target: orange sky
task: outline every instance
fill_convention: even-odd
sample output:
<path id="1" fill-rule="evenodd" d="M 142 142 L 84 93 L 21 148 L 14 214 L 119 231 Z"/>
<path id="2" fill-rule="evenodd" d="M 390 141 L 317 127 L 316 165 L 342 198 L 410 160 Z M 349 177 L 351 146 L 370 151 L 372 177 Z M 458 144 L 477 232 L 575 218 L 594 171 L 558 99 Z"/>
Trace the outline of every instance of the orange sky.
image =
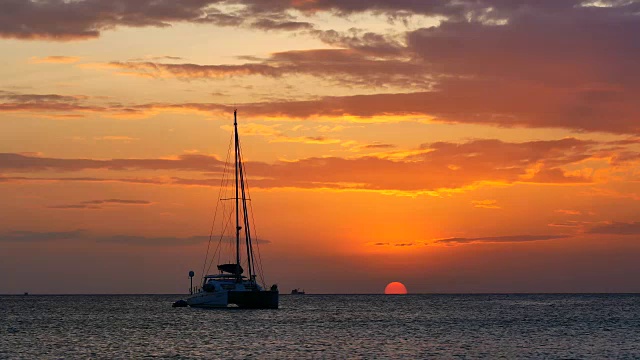
<path id="1" fill-rule="evenodd" d="M 640 80 L 640 44 L 631 34 L 640 33 L 640 1 L 527 0 L 516 2 L 489 0 L 386 1 L 197 0 L 181 1 L 119 0 L 113 1 L 11 0 L 0 4 L 0 197 L 0 293 L 177 293 L 188 289 L 187 271 L 201 271 L 209 230 L 232 128 L 234 107 L 238 109 L 239 126 L 266 280 L 287 292 L 300 286 L 310 293 L 382 293 L 387 283 L 400 280 L 412 292 L 640 292 L 636 277 L 640 272 L 640 172 Z"/>

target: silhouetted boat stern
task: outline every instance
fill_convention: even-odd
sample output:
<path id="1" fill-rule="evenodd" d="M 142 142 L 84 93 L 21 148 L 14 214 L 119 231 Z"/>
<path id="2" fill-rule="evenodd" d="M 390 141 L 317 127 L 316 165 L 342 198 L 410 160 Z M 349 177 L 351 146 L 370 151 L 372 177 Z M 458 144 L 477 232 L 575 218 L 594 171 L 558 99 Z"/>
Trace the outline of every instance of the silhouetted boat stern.
<path id="1" fill-rule="evenodd" d="M 279 291 L 229 291 L 228 300 L 228 304 L 234 304 L 241 308 L 262 309 L 278 309 L 279 303 Z"/>

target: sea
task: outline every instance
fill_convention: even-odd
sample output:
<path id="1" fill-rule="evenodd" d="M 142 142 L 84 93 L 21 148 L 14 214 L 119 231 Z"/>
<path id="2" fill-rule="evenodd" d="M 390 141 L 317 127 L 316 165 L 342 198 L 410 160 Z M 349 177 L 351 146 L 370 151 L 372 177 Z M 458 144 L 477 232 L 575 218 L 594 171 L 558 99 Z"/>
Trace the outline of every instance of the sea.
<path id="1" fill-rule="evenodd" d="M 640 294 L 593 294 L 399 295 L 309 295 L 281 295 L 279 310 L 263 310 L 173 308 L 171 303 L 185 297 L 178 295 L 58 295 L 0 296 L 0 359 L 132 359 L 149 358 L 172 359 L 537 359 L 640 359 Z"/>

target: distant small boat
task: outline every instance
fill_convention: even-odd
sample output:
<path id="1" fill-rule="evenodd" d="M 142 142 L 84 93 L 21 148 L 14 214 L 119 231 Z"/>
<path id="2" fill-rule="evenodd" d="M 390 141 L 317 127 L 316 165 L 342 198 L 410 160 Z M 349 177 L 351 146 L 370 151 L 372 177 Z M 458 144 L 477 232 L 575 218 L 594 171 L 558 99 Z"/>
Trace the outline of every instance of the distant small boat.
<path id="1" fill-rule="evenodd" d="M 302 289 L 296 288 L 297 289 L 293 289 L 291 292 L 292 295 L 304 295 L 305 293 L 306 292 Z"/>

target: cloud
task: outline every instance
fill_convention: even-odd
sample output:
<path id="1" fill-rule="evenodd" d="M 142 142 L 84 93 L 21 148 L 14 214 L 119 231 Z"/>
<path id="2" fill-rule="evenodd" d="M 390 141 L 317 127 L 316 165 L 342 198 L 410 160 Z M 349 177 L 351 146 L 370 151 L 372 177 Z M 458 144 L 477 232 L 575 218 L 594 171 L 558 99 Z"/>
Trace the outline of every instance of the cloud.
<path id="1" fill-rule="evenodd" d="M 224 163 L 213 156 L 202 155 L 198 154 L 183 154 L 174 159 L 117 159 L 105 160 L 83 159 L 63 159 L 40 157 L 27 156 L 19 154 L 4 153 L 0 155 L 0 169 L 4 171 L 7 170 L 18 172 L 28 172 L 48 170 L 63 171 L 77 171 L 91 169 L 104 169 L 120 171 L 141 169 L 150 170 L 191 170 L 216 172 L 223 169 Z"/>
<path id="2" fill-rule="evenodd" d="M 110 68 L 121 70 L 120 74 L 127 75 L 135 75 L 145 77 L 175 77 L 183 79 L 221 78 L 226 77 L 248 75 L 281 76 L 283 71 L 275 67 L 263 64 L 223 65 L 176 64 L 171 64 L 148 62 L 132 62 L 113 62 L 105 64 L 96 64 L 97 67 Z"/>
<path id="3" fill-rule="evenodd" d="M 240 130 L 243 136 L 262 136 L 268 139 L 269 143 L 293 143 L 316 144 L 336 144 L 341 143 L 342 140 L 330 138 L 323 136 L 291 136 L 280 130 L 280 124 L 268 125 L 251 123 L 247 123 L 240 126 Z M 221 128 L 228 131 L 233 131 L 233 127 L 228 125 L 223 125 Z"/>
<path id="4" fill-rule="evenodd" d="M 345 15 L 371 11 L 394 16 L 402 13 L 445 16 L 438 26 L 409 30 L 401 36 L 360 31 L 341 33 L 334 30 L 308 30 L 311 34 L 340 49 L 295 51 L 279 53 L 252 63 L 233 65 L 210 65 L 176 64 L 172 67 L 151 63 L 144 65 L 117 63 L 139 76 L 170 76 L 188 79 L 251 75 L 276 77 L 303 74 L 370 87 L 400 86 L 413 92 L 327 97 L 314 100 L 245 104 L 248 112 L 256 116 L 269 115 L 302 118 L 317 116 L 341 117 L 346 116 L 368 117 L 413 115 L 427 117 L 443 122 L 598 131 L 640 134 L 640 111 L 635 100 L 640 97 L 639 77 L 640 47 L 631 34 L 640 32 L 640 2 L 610 2 L 608 7 L 583 6 L 584 1 L 527 1 L 509 2 L 494 0 L 477 1 L 438 1 L 427 4 L 409 1 L 339 2 L 335 1 L 309 2 L 271 2 L 268 7 L 255 2 L 244 3 L 252 14 L 294 9 L 306 12 L 332 12 Z M 571 44 L 570 52 L 565 44 Z"/>
<path id="5" fill-rule="evenodd" d="M 393 144 L 389 144 L 381 143 L 375 142 L 377 143 L 367 144 L 361 147 L 364 149 L 389 149 L 397 147 L 397 146 Z"/>
<path id="6" fill-rule="evenodd" d="M 148 205 L 152 204 L 151 202 L 144 200 L 113 199 L 105 199 L 103 200 L 94 200 L 84 201 L 77 204 L 62 205 L 50 206 L 47 208 L 58 209 L 102 209 L 102 205 Z"/>
<path id="7" fill-rule="evenodd" d="M 84 230 L 73 230 L 75 231 L 59 232 L 44 232 L 22 231 L 13 231 L 2 233 L 0 235 L 0 242 L 18 242 L 22 243 L 33 242 L 46 242 L 73 239 L 77 239 L 87 234 Z"/>
<path id="8" fill-rule="evenodd" d="M 474 200 L 470 202 L 472 203 L 474 207 L 478 208 L 491 209 L 500 209 L 502 208 L 498 205 L 496 200 Z"/>
<path id="9" fill-rule="evenodd" d="M 556 184 L 573 184 L 588 183 L 592 182 L 591 176 L 578 175 L 574 175 L 568 174 L 563 170 L 559 168 L 545 168 L 538 171 L 530 178 L 522 181 L 527 182 L 541 183 Z"/>
<path id="10" fill-rule="evenodd" d="M 140 58 L 135 58 L 128 60 L 132 62 L 137 61 L 163 61 L 161 60 L 178 61 L 185 60 L 184 58 L 176 56 L 172 56 L 165 55 L 161 56 L 147 56 Z"/>
<path id="11" fill-rule="evenodd" d="M 132 235 L 103 235 L 97 234 L 84 230 L 72 230 L 74 231 L 52 232 L 14 231 L 0 233 L 0 242 L 28 243 L 37 242 L 54 242 L 64 240 L 90 241 L 97 243 L 107 243 L 134 246 L 185 246 L 195 245 L 208 242 L 210 237 L 206 236 L 176 237 L 169 236 L 163 237 L 152 237 Z M 235 242 L 235 238 L 224 236 L 221 240 L 230 243 Z M 270 244 L 271 241 L 263 239 L 258 239 L 256 243 L 263 244 Z M 215 234 L 212 241 L 218 241 L 221 237 Z"/>
<path id="12" fill-rule="evenodd" d="M 566 221 L 556 222 L 547 224 L 547 226 L 551 227 L 570 228 L 583 228 L 587 225 L 592 224 L 592 222 L 584 221 L 568 220 Z"/>
<path id="13" fill-rule="evenodd" d="M 463 188 L 486 182 L 514 183 L 519 182 L 537 182 L 536 175 L 548 168 L 557 169 L 589 159 L 597 143 L 573 138 L 557 140 L 512 143 L 489 139 L 479 139 L 461 143 L 440 142 L 422 145 L 419 149 L 396 159 L 368 156 L 350 158 L 328 157 L 316 157 L 270 163 L 258 162 L 246 162 L 246 168 L 251 178 L 251 187 L 276 188 L 286 187 L 312 189 L 317 188 L 373 190 L 426 191 Z M 216 173 L 215 177 L 193 178 L 193 174 L 176 174 L 169 178 L 100 178 L 90 177 L 54 178 L 49 176 L 38 180 L 77 181 L 121 181 L 157 184 L 219 186 L 224 163 L 214 156 L 198 154 L 185 154 L 169 159 L 114 159 L 108 160 L 52 158 L 11 153 L 0 154 L 0 172 L 5 173 L 36 173 L 44 171 L 71 172 L 99 169 L 121 172 L 149 170 L 168 172 L 182 171 L 204 173 L 206 177 Z M 584 183 L 588 178 L 564 176 L 553 178 L 543 177 L 541 183 L 548 183 L 554 179 L 560 184 Z M 28 180 L 24 177 L 6 177 L 12 181 Z M 323 139 L 305 139 L 320 142 Z"/>
<path id="14" fill-rule="evenodd" d="M 435 240 L 435 243 L 447 245 L 475 243 L 515 243 L 519 242 L 542 241 L 560 239 L 569 238 L 569 235 L 515 235 L 511 236 L 498 236 L 488 237 L 466 238 L 448 238 Z"/>
<path id="15" fill-rule="evenodd" d="M 13 176 L 6 177 L 0 176 L 0 182 L 93 182 L 97 183 L 104 182 L 117 182 L 133 184 L 150 185 L 168 185 L 173 183 L 171 181 L 164 178 L 143 178 L 139 177 L 133 178 L 114 178 L 104 177 L 100 178 L 96 177 L 35 177 Z"/>
<path id="16" fill-rule="evenodd" d="M 584 101 L 565 87 L 554 87 L 550 85 L 535 85 L 536 90 L 516 81 L 502 81 L 494 79 L 479 79 L 474 77 L 466 80 L 449 80 L 438 85 L 431 91 L 343 96 L 329 96 L 308 100 L 286 100 L 237 104 L 245 116 L 250 119 L 283 118 L 313 120 L 321 119 L 349 123 L 363 122 L 434 121 L 457 123 L 473 123 L 489 125 L 556 128 L 629 134 L 640 133 L 640 126 L 636 120 L 640 115 L 640 109 L 631 102 L 630 93 L 613 102 Z M 58 116 L 71 117 L 82 116 L 86 113 L 94 113 L 117 118 L 144 118 L 164 112 L 198 113 L 215 116 L 232 113 L 233 107 L 215 103 L 152 103 L 128 105 L 110 103 L 99 105 L 87 102 L 87 97 L 50 94 L 22 94 L 0 91 L 0 112 L 23 112 L 46 117 Z M 369 78 L 365 70 L 358 70 L 351 75 L 343 77 L 343 81 L 358 83 L 363 79 L 363 84 L 377 84 L 376 76 L 383 76 L 381 84 L 392 82 L 395 75 L 383 72 Z M 235 72 L 252 71 L 242 65 L 231 65 L 232 69 L 206 68 L 193 71 L 179 68 L 178 72 L 185 71 L 192 76 L 200 71 L 211 76 L 220 72 L 224 76 Z M 614 160 L 619 163 L 628 162 L 638 158 L 637 152 L 618 153 Z M 271 65 L 253 64 L 266 73 L 272 71 Z M 395 78 L 399 83 L 412 76 L 408 73 Z M 623 106 L 618 109 L 611 108 L 606 104 Z M 548 178 L 558 174 L 546 173 Z M 574 111 L 577 106 L 582 108 L 579 112 Z M 181 67 L 181 64 L 165 64 Z M 535 104 L 530 100 L 533 96 L 536 100 Z"/>
<path id="17" fill-rule="evenodd" d="M 289 31 L 304 30 L 308 30 L 313 29 L 314 25 L 308 22 L 292 21 L 280 21 L 269 19 L 260 19 L 251 23 L 251 27 L 262 30 L 284 30 Z"/>
<path id="18" fill-rule="evenodd" d="M 251 13 L 272 12 L 284 12 L 288 10 L 295 10 L 308 14 L 316 14 L 322 12 L 331 13 L 340 16 L 347 16 L 358 13 L 376 13 L 385 14 L 391 17 L 409 13 L 416 14 L 422 14 L 430 16 L 455 17 L 457 18 L 463 16 L 468 11 L 485 6 L 491 6 L 484 1 L 473 1 L 465 0 L 461 1 L 441 0 L 435 0 L 422 2 L 418 1 L 406 1 L 384 0 L 367 1 L 349 0 L 343 1 L 333 0 L 311 1 L 282 0 L 270 1 L 267 3 L 259 0 L 242 1 L 248 5 L 248 9 Z"/>
<path id="19" fill-rule="evenodd" d="M 427 89 L 434 81 L 425 64 L 403 59 L 383 59 L 351 49 L 314 49 L 310 50 L 300 50 L 275 53 L 266 58 L 251 57 L 252 62 L 232 65 L 205 65 L 188 63 L 170 64 L 146 61 L 111 62 L 105 64 L 81 65 L 101 69 L 115 69 L 119 74 L 153 78 L 173 77 L 184 80 L 203 79 L 215 79 L 245 76 L 263 76 L 277 78 L 284 76 L 309 75 L 324 79 L 339 85 L 358 86 L 401 86 L 405 88 Z"/>
<path id="20" fill-rule="evenodd" d="M 127 136 L 99 136 L 93 138 L 94 140 L 103 141 L 119 141 L 126 142 L 126 143 L 138 140 L 140 139 Z"/>
<path id="21" fill-rule="evenodd" d="M 640 222 L 612 222 L 610 223 L 596 226 L 588 230 L 587 233 L 594 234 L 599 234 L 622 235 L 636 235 L 640 234 Z"/>
<path id="22" fill-rule="evenodd" d="M 80 57 L 70 56 L 47 56 L 45 57 L 32 57 L 30 60 L 31 63 L 41 64 L 42 63 L 66 64 L 67 64 L 79 62 L 81 58 Z"/>
<path id="23" fill-rule="evenodd" d="M 369 152 L 378 150 L 381 151 L 393 149 L 397 147 L 395 144 L 388 144 L 379 142 L 367 143 L 362 143 L 352 140 L 347 141 L 343 141 L 340 145 L 349 149 L 349 151 L 356 152 L 360 152 L 365 151 Z M 382 156 L 383 153 L 378 153 Z"/>
<path id="24" fill-rule="evenodd" d="M 53 209 L 101 209 L 101 207 L 87 204 L 74 204 L 70 205 L 62 205 L 48 206 L 48 208 Z"/>
<path id="25" fill-rule="evenodd" d="M 372 56 L 376 58 L 410 58 L 410 54 L 407 53 L 404 39 L 398 36 L 376 33 L 355 28 L 352 28 L 345 32 L 341 32 L 333 30 L 313 30 L 308 32 L 323 42 L 333 47 L 350 49 L 360 54 Z"/>
<path id="26" fill-rule="evenodd" d="M 9 38 L 27 40 L 72 41 L 94 39 L 99 37 L 103 31 L 110 30 L 120 27 L 149 27 L 166 28 L 175 23 L 185 22 L 197 24 L 210 24 L 220 26 L 240 26 L 265 30 L 295 31 L 313 28 L 312 24 L 294 20 L 284 11 L 278 12 L 240 1 L 228 0 L 187 0 L 178 2 L 172 1 L 140 0 L 115 0 L 111 1 L 93 0 L 5 0 L 0 6 L 0 38 Z"/>
<path id="27" fill-rule="evenodd" d="M 563 209 L 558 209 L 554 212 L 566 215 L 581 215 L 582 213 L 582 212 L 577 210 Z"/>
<path id="28" fill-rule="evenodd" d="M 339 139 L 333 139 L 322 136 L 304 136 L 298 137 L 281 136 L 269 141 L 272 142 L 285 142 L 294 143 L 317 144 L 337 144 L 341 142 Z"/>
<path id="29" fill-rule="evenodd" d="M 118 26 L 141 27 L 169 27 L 171 22 L 192 21 L 202 17 L 205 7 L 217 1 L 191 0 L 180 2 L 145 0 L 117 0 L 111 1 L 89 0 L 72 1 L 56 0 L 6 0 L 0 6 L 0 37 L 30 40 L 38 40 L 65 41 L 97 38 L 103 30 L 112 29 Z"/>
<path id="30" fill-rule="evenodd" d="M 359 4 L 353 1 L 337 2 L 333 1 L 309 2 L 278 0 L 268 2 L 252 0 L 248 1 L 230 0 L 189 0 L 180 2 L 145 0 L 116 0 L 112 1 L 90 0 L 67 1 L 63 0 L 6 0 L 0 6 L 0 37 L 30 40 L 70 41 L 98 38 L 102 32 L 120 27 L 169 27 L 172 23 L 187 22 L 191 23 L 253 28 L 263 30 L 308 31 L 314 28 L 313 24 L 296 19 L 291 13 L 295 11 L 307 13 L 325 12 L 340 14 L 371 11 L 386 12 L 393 17 L 402 12 L 411 12 L 427 14 L 435 16 L 459 17 L 470 9 L 469 2 L 462 2 L 465 6 L 452 4 L 448 1 L 438 0 L 428 5 L 419 5 L 415 2 L 378 1 Z"/>
<path id="31" fill-rule="evenodd" d="M 0 99 L 11 102 L 16 103 L 22 104 L 37 103 L 76 103 L 87 98 L 86 96 L 73 96 L 54 94 L 25 94 L 14 92 L 8 91 L 4 91 L 0 90 Z"/>
<path id="32" fill-rule="evenodd" d="M 82 117 L 82 112 L 106 112 L 108 108 L 92 105 L 85 104 L 89 96 L 79 95 L 41 94 L 29 94 L 0 90 L 0 112 L 23 112 L 39 114 L 44 117 L 59 118 L 75 118 Z"/>
<path id="33" fill-rule="evenodd" d="M 639 110 L 624 99 L 626 110 L 591 108 L 599 106 L 597 102 L 585 103 L 581 114 L 571 110 L 573 100 L 547 87 L 538 89 L 547 93 L 537 96 L 535 107 L 531 100 L 532 96 L 536 97 L 536 91 L 518 86 L 517 82 L 497 84 L 493 81 L 474 80 L 468 84 L 458 84 L 456 88 L 423 92 L 322 97 L 314 100 L 290 100 L 239 104 L 243 114 L 250 118 L 272 117 L 277 118 L 311 119 L 315 117 L 325 117 L 347 122 L 389 122 L 408 117 L 413 121 L 429 119 L 433 121 L 456 123 L 472 123 L 489 125 L 554 128 L 560 128 L 628 134 L 640 132 L 640 127 L 636 120 L 640 115 Z M 187 103 L 181 104 L 156 103 L 136 105 L 125 108 L 102 109 L 128 117 L 146 117 L 157 112 L 172 111 L 217 114 L 228 113 L 233 110 L 229 106 L 210 103 Z M 43 106 L 0 104 L 0 111 L 19 110 L 44 111 Z M 54 111 L 90 111 L 96 109 L 56 104 L 51 104 L 48 109 Z M 560 109 L 554 112 L 552 108 Z"/>
<path id="34" fill-rule="evenodd" d="M 554 0 L 528 0 L 514 1 L 490 0 L 443 0 L 421 1 L 376 0 L 372 1 L 342 0 L 302 1 L 292 0 L 270 1 L 267 6 L 260 0 L 242 1 L 251 4 L 254 12 L 268 8 L 274 11 L 281 11 L 292 9 L 307 13 L 330 12 L 342 16 L 347 16 L 360 13 L 372 13 L 388 15 L 390 21 L 401 19 L 413 14 L 418 14 L 428 16 L 441 17 L 451 20 L 464 21 L 481 21 L 494 24 L 499 20 L 507 20 L 521 12 L 539 11 L 549 13 L 571 12 L 583 8 L 593 8 L 597 3 L 599 7 L 610 8 L 624 8 L 633 9 L 634 1 L 607 0 L 597 1 L 573 0 L 558 1 Z"/>
<path id="35" fill-rule="evenodd" d="M 136 205 L 147 205 L 151 204 L 151 202 L 143 200 L 136 200 L 116 199 L 107 199 L 103 200 L 93 200 L 81 202 L 84 204 L 115 204 Z"/>
<path id="36" fill-rule="evenodd" d="M 152 237 L 123 235 L 114 235 L 112 236 L 97 236 L 96 241 L 100 243 L 110 243 L 134 246 L 166 246 L 189 245 L 194 245 L 208 242 L 210 237 L 206 236 L 176 237 Z M 235 243 L 235 237 L 224 236 L 221 240 L 227 243 Z M 272 241 L 261 239 L 251 239 L 259 244 L 270 244 Z M 220 239 L 220 235 L 214 235 L 211 237 L 214 242 Z"/>
<path id="37" fill-rule="evenodd" d="M 135 105 L 130 107 L 110 102 L 105 105 L 98 105 L 88 102 L 89 96 L 81 95 L 35 94 L 20 93 L 0 90 L 0 112 L 21 113 L 26 113 L 49 118 L 79 118 L 84 117 L 85 113 L 94 113 L 112 117 L 141 118 L 147 117 L 161 111 L 171 111 L 219 113 L 232 113 L 233 107 L 215 104 L 173 104 L 169 105 L 153 103 L 149 104 Z M 100 97 L 94 97 L 96 101 Z"/>
<path id="38" fill-rule="evenodd" d="M 621 99 L 624 109 L 608 109 L 606 104 L 600 103 L 605 107 L 599 108 L 598 102 L 587 103 L 559 89 L 555 90 L 547 87 L 535 89 L 515 83 L 498 83 L 494 80 L 471 80 L 434 91 L 406 93 L 341 96 L 329 96 L 314 100 L 288 101 L 242 104 L 242 111 L 249 116 L 265 116 L 299 118 L 324 117 L 352 117 L 369 118 L 389 116 L 407 116 L 433 118 L 434 121 L 508 126 L 562 128 L 591 131 L 602 131 L 616 133 L 640 133 L 640 125 L 635 121 L 640 115 L 638 108 L 632 107 L 629 98 Z M 207 105 L 190 104 L 185 106 L 207 112 Z M 535 104 L 530 101 L 532 96 L 537 98 Z M 552 108 L 559 109 L 555 113 Z M 489 93 L 486 89 L 493 89 Z M 579 112 L 573 111 L 582 108 Z"/>
<path id="39" fill-rule="evenodd" d="M 371 245 L 375 246 L 386 247 L 402 247 L 402 248 L 406 247 L 410 247 L 423 246 L 427 244 L 422 243 L 397 243 L 383 242 L 379 242 L 377 243 L 372 243 Z"/>

